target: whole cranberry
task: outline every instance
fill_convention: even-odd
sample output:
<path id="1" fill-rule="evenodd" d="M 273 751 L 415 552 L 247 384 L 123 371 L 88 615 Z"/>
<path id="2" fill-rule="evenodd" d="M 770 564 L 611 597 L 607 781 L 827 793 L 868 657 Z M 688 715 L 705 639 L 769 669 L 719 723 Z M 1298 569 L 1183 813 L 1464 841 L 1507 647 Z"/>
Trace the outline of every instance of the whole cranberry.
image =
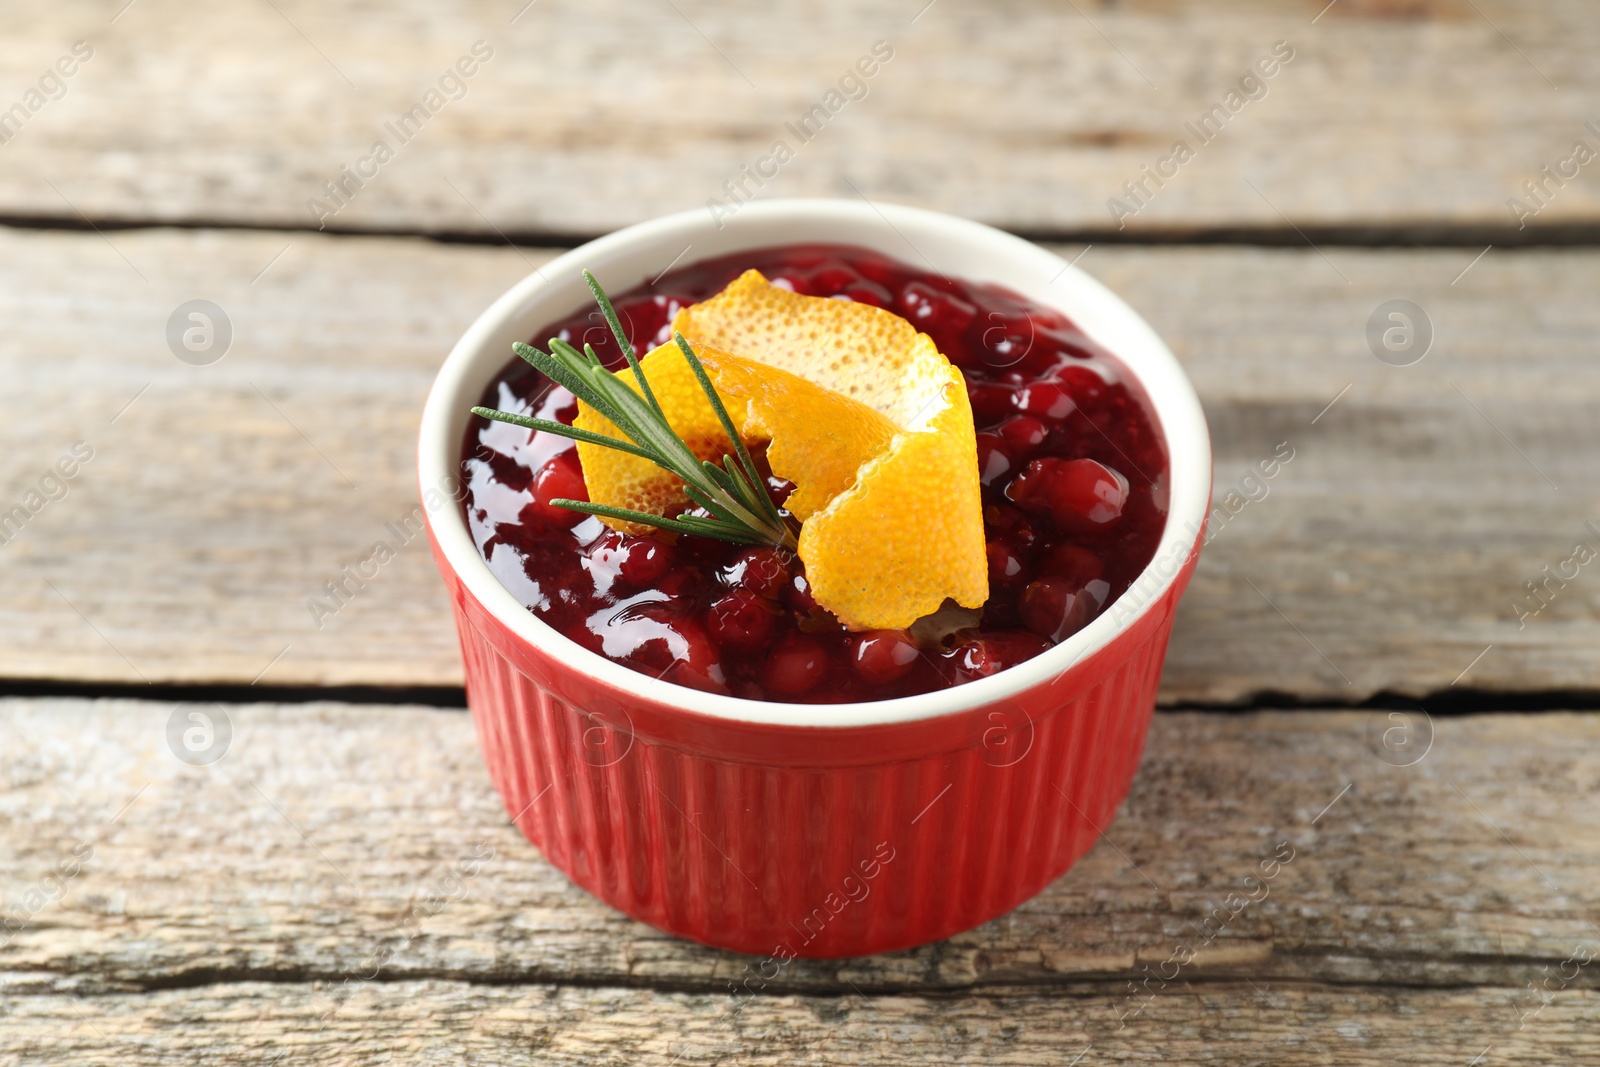
<path id="1" fill-rule="evenodd" d="M 1009 454 L 1016 458 L 1024 458 L 1047 439 L 1050 429 L 1041 419 L 1023 413 L 1008 419 L 1001 423 L 998 429 L 999 434 L 1006 444 Z"/>
<path id="2" fill-rule="evenodd" d="M 987 426 L 999 421 L 1013 411 L 1013 399 L 1016 394 L 1016 389 L 1006 384 L 995 383 L 969 382 L 967 387 L 969 399 L 975 422 L 980 426 Z"/>
<path id="3" fill-rule="evenodd" d="M 763 669 L 763 683 L 768 691 L 780 697 L 799 696 L 813 689 L 823 678 L 827 670 L 827 655 L 821 643 L 812 638 L 801 635 L 792 634 L 780 642 L 768 656 Z"/>
<path id="4" fill-rule="evenodd" d="M 1065 366 L 1057 372 L 1057 379 L 1075 401 L 1081 404 L 1099 400 L 1105 393 L 1107 386 L 1107 379 L 1090 366 L 1081 364 Z"/>
<path id="5" fill-rule="evenodd" d="M 989 433 L 978 433 L 976 438 L 978 465 L 981 485 L 989 486 L 1006 479 L 1014 469 L 1013 460 L 1007 452 L 1004 439 L 997 434 Z"/>
<path id="6" fill-rule="evenodd" d="M 1014 547 L 1002 539 L 992 539 L 987 542 L 986 549 L 989 581 L 992 588 L 1012 588 L 1027 578 L 1023 558 Z"/>
<path id="7" fill-rule="evenodd" d="M 809 278 L 811 289 L 814 295 L 823 296 L 832 296 L 838 294 L 853 285 L 865 282 L 856 272 L 834 260 L 820 269 L 812 273 Z"/>
<path id="8" fill-rule="evenodd" d="M 782 600 L 785 605 L 795 612 L 804 615 L 817 612 L 822 609 L 814 596 L 806 576 L 802 573 L 796 575 L 783 587 Z"/>
<path id="9" fill-rule="evenodd" d="M 627 537 L 619 564 L 619 573 L 623 581 L 633 588 L 645 588 L 658 580 L 671 568 L 674 558 L 674 550 L 671 546 L 650 535 Z"/>
<path id="10" fill-rule="evenodd" d="M 1025 625 L 1032 631 L 1055 642 L 1060 642 L 1092 621 L 1099 607 L 1092 595 L 1062 578 L 1046 577 L 1030 582 L 1019 600 L 1019 611 Z"/>
<path id="11" fill-rule="evenodd" d="M 770 601 L 747 589 L 736 589 L 712 603 L 707 612 L 707 630 L 718 646 L 726 650 L 749 654 L 760 653 L 770 644 L 777 626 L 777 612 Z"/>
<path id="12" fill-rule="evenodd" d="M 1027 312 L 1007 301 L 1005 308 L 989 310 L 978 324 L 969 331 L 969 337 L 974 337 L 983 362 L 990 367 L 999 368 L 1014 367 L 1026 357 L 1035 343 L 1036 327 Z"/>
<path id="13" fill-rule="evenodd" d="M 1051 548 L 1040 563 L 1038 569 L 1042 575 L 1063 578 L 1073 585 L 1080 588 L 1099 578 L 1103 570 L 1103 564 L 1100 558 L 1092 552 L 1080 546 L 1071 544 L 1058 544 Z"/>
<path id="14" fill-rule="evenodd" d="M 1072 343 L 1072 332 L 1045 325 L 1036 318 L 1037 333 L 1031 350 L 1023 361 L 1017 367 L 1033 380 L 1053 377 L 1060 368 L 1069 364 L 1071 359 L 1068 350 Z"/>
<path id="15" fill-rule="evenodd" d="M 897 266 L 888 259 L 870 254 L 858 257 L 854 262 L 855 269 L 864 277 L 872 281 L 887 285 L 894 281 L 899 272 Z"/>
<path id="16" fill-rule="evenodd" d="M 837 295 L 858 303 L 862 303 L 881 308 L 889 308 L 892 302 L 892 298 L 888 291 L 881 286 L 869 281 L 860 281 L 847 287 Z"/>
<path id="17" fill-rule="evenodd" d="M 728 692 L 727 681 L 717 650 L 705 632 L 690 620 L 678 619 L 671 623 L 682 639 L 681 647 L 674 650 L 676 661 L 667 676 L 678 684 L 711 692 L 724 694 Z"/>
<path id="18" fill-rule="evenodd" d="M 900 679 L 909 672 L 921 653 L 917 646 L 902 630 L 876 630 L 862 633 L 854 637 L 851 657 L 856 673 L 869 684 L 880 685 Z"/>
<path id="19" fill-rule="evenodd" d="M 970 326 L 977 314 L 976 305 L 953 294 L 942 292 L 922 281 L 914 281 L 905 286 L 900 295 L 900 308 L 903 316 L 920 331 L 931 333 L 937 331 L 958 336 Z"/>
<path id="20" fill-rule="evenodd" d="M 1074 411 L 1076 404 L 1066 388 L 1059 383 L 1051 381 L 1037 381 L 1023 387 L 1016 395 L 1015 406 L 1023 413 L 1058 422 Z"/>
<path id="21" fill-rule="evenodd" d="M 598 594 L 607 595 L 616 582 L 634 589 L 643 588 L 657 581 L 669 570 L 672 560 L 672 548 L 650 536 L 633 536 L 607 529 L 584 549 L 582 568 L 589 573 Z"/>
<path id="22" fill-rule="evenodd" d="M 966 637 L 943 655 L 944 659 L 953 666 L 959 679 L 964 681 L 988 676 L 1027 660 L 1049 649 L 1050 643 L 1031 633 L 1011 631 L 1002 631 Z"/>
<path id="23" fill-rule="evenodd" d="M 680 566 L 669 569 L 650 585 L 653 589 L 669 596 L 675 603 L 697 598 L 704 585 L 704 579 L 700 570 L 692 566 Z"/>
<path id="24" fill-rule="evenodd" d="M 776 599 L 782 595 L 791 577 L 792 560 L 790 556 L 779 549 L 767 547 L 754 547 L 745 550 L 731 562 L 720 570 L 718 576 L 722 583 L 734 589 L 743 589 L 761 597 Z"/>
<path id="25" fill-rule="evenodd" d="M 1050 516 L 1058 528 L 1066 532 L 1089 533 L 1101 531 L 1120 518 L 1129 493 L 1129 483 L 1123 475 L 1090 458 L 1069 460 L 1047 457 L 1034 460 L 1005 489 L 1006 496 L 1029 512 Z"/>
<path id="26" fill-rule="evenodd" d="M 531 488 L 533 500 L 524 506 L 523 513 L 551 526 L 570 527 L 585 518 L 584 513 L 550 504 L 551 500 L 559 498 L 588 501 L 587 489 L 575 450 L 567 450 L 548 461 L 534 477 Z"/>

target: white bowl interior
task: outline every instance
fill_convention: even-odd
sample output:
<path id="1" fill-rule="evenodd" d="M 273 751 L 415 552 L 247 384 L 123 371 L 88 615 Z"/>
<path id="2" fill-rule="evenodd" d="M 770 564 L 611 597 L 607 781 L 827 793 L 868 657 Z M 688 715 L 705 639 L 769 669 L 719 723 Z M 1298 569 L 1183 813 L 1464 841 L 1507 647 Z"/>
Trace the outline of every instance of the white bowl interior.
<path id="1" fill-rule="evenodd" d="M 805 242 L 834 242 L 865 246 L 917 267 L 928 267 L 953 277 L 1002 285 L 1039 304 L 1059 309 L 1134 372 L 1155 410 L 1170 456 L 1169 516 L 1155 558 L 1122 598 L 1084 629 L 1046 653 L 990 677 L 931 693 L 882 701 L 827 705 L 774 703 L 717 695 L 654 679 L 586 650 L 534 616 L 498 582 L 480 556 L 461 514 L 453 507 L 440 508 L 431 517 L 443 554 L 474 596 L 517 635 L 603 682 L 688 711 L 737 720 L 816 727 L 849 727 L 933 717 L 993 703 L 1052 678 L 1100 648 L 1163 596 L 1191 550 L 1209 505 L 1211 472 L 1209 436 L 1200 404 L 1176 359 L 1145 321 L 1101 283 L 1042 248 L 979 223 L 894 205 L 841 200 L 776 200 L 747 203 L 719 227 L 706 210 L 689 211 L 627 228 L 568 252 L 509 290 L 468 329 L 444 363 L 424 409 L 419 446 L 419 477 L 423 489 L 445 485 L 457 471 L 470 408 L 512 357 L 511 343 L 530 340 L 535 330 L 592 303 L 579 271 L 589 268 L 611 294 L 623 292 L 675 266 L 745 249 Z"/>

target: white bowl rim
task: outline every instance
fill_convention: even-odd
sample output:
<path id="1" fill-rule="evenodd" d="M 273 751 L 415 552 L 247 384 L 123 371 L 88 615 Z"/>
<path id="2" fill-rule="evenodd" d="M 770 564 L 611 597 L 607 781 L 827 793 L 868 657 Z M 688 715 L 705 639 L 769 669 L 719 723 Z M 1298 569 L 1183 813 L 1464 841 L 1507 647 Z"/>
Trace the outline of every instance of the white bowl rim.
<path id="1" fill-rule="evenodd" d="M 419 436 L 418 471 L 421 490 L 453 484 L 470 406 L 478 402 L 484 385 L 510 360 L 508 335 L 525 341 L 536 329 L 588 303 L 578 272 L 588 267 L 615 293 L 653 277 L 635 264 L 625 275 L 606 269 L 650 249 L 658 267 L 699 241 L 714 246 L 689 262 L 746 248 L 823 241 L 864 245 L 914 265 L 926 250 L 961 249 L 960 265 L 952 262 L 949 273 L 977 282 L 998 282 L 1035 301 L 1058 308 L 1132 372 L 1150 399 L 1167 446 L 1170 478 L 1169 512 L 1156 555 L 1125 594 L 1085 628 L 1047 652 L 994 675 L 933 692 L 877 701 L 836 704 L 802 704 L 761 701 L 710 693 L 644 675 L 582 647 L 535 616 L 501 585 L 481 556 L 456 503 L 429 510 L 429 521 L 443 556 L 467 590 L 510 632 L 600 683 L 685 712 L 746 723 L 819 728 L 854 728 L 927 719 L 1003 702 L 1054 678 L 1099 651 L 1162 601 L 1193 552 L 1209 506 L 1212 474 L 1209 436 L 1199 400 L 1176 358 L 1142 317 L 1101 283 L 1042 247 L 984 224 L 940 213 L 875 201 L 834 199 L 772 199 L 739 204 L 731 222 L 719 221 L 707 209 L 693 209 L 630 226 L 568 251 L 510 288 L 474 321 L 446 358 L 426 401 Z M 972 274 L 962 265 L 985 256 L 994 266 Z M 853 235 L 836 238 L 826 232 L 830 227 Z"/>

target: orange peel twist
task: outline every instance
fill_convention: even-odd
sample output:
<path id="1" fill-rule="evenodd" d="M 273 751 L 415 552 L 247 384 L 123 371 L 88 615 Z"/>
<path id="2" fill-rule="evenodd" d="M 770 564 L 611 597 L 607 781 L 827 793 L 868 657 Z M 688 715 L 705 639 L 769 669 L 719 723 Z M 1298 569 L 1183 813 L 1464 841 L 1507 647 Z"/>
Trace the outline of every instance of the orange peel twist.
<path id="1" fill-rule="evenodd" d="M 952 598 L 963 607 L 979 608 L 987 598 L 988 581 L 973 419 L 963 379 L 927 336 L 897 315 L 862 303 L 802 296 L 775 286 L 751 269 L 710 300 L 680 310 L 673 325 L 693 346 L 744 441 L 765 442 L 772 472 L 796 484 L 785 506 L 802 522 L 798 548 L 815 599 L 852 629 L 904 628 Z M 673 516 L 689 504 L 678 478 L 642 458 L 580 441 L 579 454 L 591 501 Z M 732 447 L 680 350 L 668 343 L 649 352 L 640 364 L 673 429 L 703 458 L 717 458 Z M 608 420 L 582 402 L 576 426 L 615 437 L 622 435 Z M 632 531 L 631 523 L 606 519 L 613 527 Z M 630 369 L 616 375 L 636 389 Z"/>

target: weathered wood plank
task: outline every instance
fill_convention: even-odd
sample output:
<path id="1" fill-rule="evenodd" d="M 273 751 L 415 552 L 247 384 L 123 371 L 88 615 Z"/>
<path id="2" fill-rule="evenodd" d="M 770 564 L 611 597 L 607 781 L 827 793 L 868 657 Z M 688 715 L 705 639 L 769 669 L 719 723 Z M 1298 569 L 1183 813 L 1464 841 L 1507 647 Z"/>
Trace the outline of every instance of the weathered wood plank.
<path id="1" fill-rule="evenodd" d="M 2 147 L 0 215 L 317 226 L 307 202 L 358 165 L 368 177 L 332 224 L 391 231 L 594 233 L 669 211 L 700 207 L 784 142 L 794 152 L 759 195 L 863 195 L 950 210 L 1029 232 L 1117 228 L 1108 201 L 1145 176 L 1182 140 L 1195 151 L 1127 222 L 1132 231 L 1232 227 L 1483 226 L 1514 226 L 1506 201 L 1584 140 L 1599 82 L 1592 11 L 1583 0 L 1418 0 L 1109 4 L 900 2 L 766 6 L 757 13 L 699 3 L 530 4 L 493 0 L 458 5 L 284 2 L 196 7 L 171 0 L 144 0 L 118 16 L 122 0 L 66 0 L 0 12 L 0 66 L 11 72 L 0 107 L 19 101 L 74 40 L 87 40 L 95 53 Z M 881 39 L 894 55 L 808 142 L 788 131 Z M 1598 219 L 1600 194 L 1582 178 L 1555 189 L 1539 225 Z M 1229 114 L 1227 96 L 1279 40 L 1295 51 L 1286 65 Z M 494 53 L 469 79 L 425 97 L 478 40 Z M 388 127 L 418 103 L 439 105 L 408 141 Z M 1219 105 L 1227 125 L 1208 143 L 1187 128 Z M 395 153 L 380 167 L 372 156 L 379 138 Z"/>
<path id="2" fill-rule="evenodd" d="M 126 681 L 290 684 L 459 685 L 460 666 L 443 595 L 424 546 L 414 541 L 346 608 L 319 628 L 305 601 L 380 540 L 413 507 L 412 458 L 420 405 L 442 355 L 483 305 L 550 253 L 393 240 L 169 230 L 89 236 L 0 230 L 0 304 L 9 327 L 1 341 L 0 512 L 20 502 L 78 439 L 95 449 L 93 460 L 0 551 L 0 677 Z M 1080 262 L 1142 309 L 1183 359 L 1209 412 L 1215 444 L 1218 503 L 1285 440 L 1296 458 L 1216 531 L 1179 618 L 1164 685 L 1164 701 L 1229 701 L 1272 690 L 1310 699 L 1355 700 L 1384 689 L 1424 693 L 1459 684 L 1507 690 L 1595 688 L 1600 588 L 1586 566 L 1535 615 L 1523 584 L 1563 565 L 1579 539 L 1600 547 L 1590 522 L 1600 477 L 1588 459 L 1600 446 L 1591 338 L 1600 333 L 1600 257 L 1590 252 L 1490 252 L 1467 271 L 1473 252 L 1094 248 Z M 167 350 L 165 321 L 181 301 L 202 296 L 223 305 L 235 324 L 234 348 L 219 363 L 190 367 Z M 1438 335 L 1431 354 L 1410 368 L 1379 363 L 1363 335 L 1374 308 L 1398 296 L 1423 304 Z"/>
<path id="3" fill-rule="evenodd" d="M 320 982 L 331 988 L 374 971 L 374 952 L 391 956 L 377 970 L 384 982 L 440 977 L 486 983 L 630 984 L 720 997 L 751 977 L 748 959 L 682 942 L 627 919 L 573 887 L 512 829 L 482 770 L 468 716 L 455 711 L 335 705 L 177 706 L 227 716 L 234 734 L 224 759 L 204 768 L 179 763 L 164 737 L 173 706 L 135 701 L 0 700 L 0 738 L 9 784 L 0 794 L 0 897 L 5 906 L 0 968 L 13 994 L 136 992 L 225 981 Z M 1600 717 L 1558 714 L 1437 719 L 1431 749 L 1410 767 L 1375 742 L 1392 723 L 1380 712 L 1158 715 L 1143 770 L 1106 840 L 1059 882 L 1008 916 L 938 945 L 864 960 L 794 962 L 755 993 L 990 992 L 1019 986 L 1101 998 L 1100 1009 L 1139 1014 L 1129 981 L 1211 982 L 1493 987 L 1504 1005 L 1584 950 L 1600 955 L 1600 878 Z M 1600 987 L 1595 966 L 1570 964 L 1558 989 Z M 1265 889 L 1245 882 L 1271 856 L 1290 856 Z M 1226 901 L 1235 892 L 1259 898 L 1241 908 Z"/>
<path id="4" fill-rule="evenodd" d="M 1133 251 L 1101 259 L 1096 248 L 1082 264 L 1141 308 L 1181 357 L 1206 407 L 1216 451 L 1214 502 L 1241 509 L 1231 518 L 1220 512 L 1192 589 L 1182 607 L 1164 682 L 1164 699 L 1230 700 L 1258 688 L 1346 700 L 1384 689 L 1421 694 L 1458 684 L 1493 689 L 1594 689 L 1600 681 L 1594 657 L 1600 584 L 1573 556 L 1578 541 L 1600 552 L 1600 476 L 1590 459 L 1600 451 L 1592 338 L 1600 322 L 1581 307 L 1600 260 L 1587 253 L 1523 254 L 1492 250 L 1465 273 L 1476 253 L 1406 251 L 1321 255 L 1207 250 Z M 1380 306 L 1398 298 L 1419 303 L 1435 335 L 1431 350 L 1415 365 L 1394 367 L 1375 358 L 1366 333 Z M 1252 468 L 1286 440 L 1297 456 L 1250 504 Z M 1526 583 L 1546 581 L 1546 570 L 1566 573 L 1532 596 Z"/>
<path id="5" fill-rule="evenodd" d="M 1568 991 L 1520 1029 L 1501 992 L 1202 984 L 1159 996 L 1144 1016 L 1119 1031 L 1114 1006 L 1097 996 L 918 997 L 865 995 L 761 998 L 728 1019 L 716 997 L 624 989 L 481 986 L 435 980 L 367 983 L 330 1017 L 328 998 L 304 986 L 240 983 L 139 995 L 16 997 L 1 1007 L 0 1062 L 152 1067 L 198 1063 L 336 1065 L 618 1065 L 921 1065 L 930 1063 L 1034 1067 L 1111 1064 L 1312 1065 L 1458 1067 L 1473 1062 L 1568 1066 L 1591 1057 L 1600 1004 L 1593 992 Z"/>
<path id="6" fill-rule="evenodd" d="M 423 538 L 405 543 L 384 528 L 416 508 L 415 439 L 422 403 L 446 352 L 484 306 L 550 254 L 443 246 L 423 241 L 369 243 L 314 236 L 166 232 L 82 237 L 0 234 L 5 253 L 3 372 L 6 390 L 0 511 L 22 501 L 78 439 L 95 451 L 60 500 L 47 503 L 0 552 L 0 657 L 5 675 L 83 680 L 220 680 L 273 683 L 460 684 L 460 665 L 442 587 Z M 166 341 L 167 320 L 179 304 L 199 296 L 216 302 L 232 320 L 233 347 L 219 362 L 194 367 L 175 358 Z M 318 625 L 305 603 L 382 539 L 396 546 L 398 557 L 338 615 Z"/>

